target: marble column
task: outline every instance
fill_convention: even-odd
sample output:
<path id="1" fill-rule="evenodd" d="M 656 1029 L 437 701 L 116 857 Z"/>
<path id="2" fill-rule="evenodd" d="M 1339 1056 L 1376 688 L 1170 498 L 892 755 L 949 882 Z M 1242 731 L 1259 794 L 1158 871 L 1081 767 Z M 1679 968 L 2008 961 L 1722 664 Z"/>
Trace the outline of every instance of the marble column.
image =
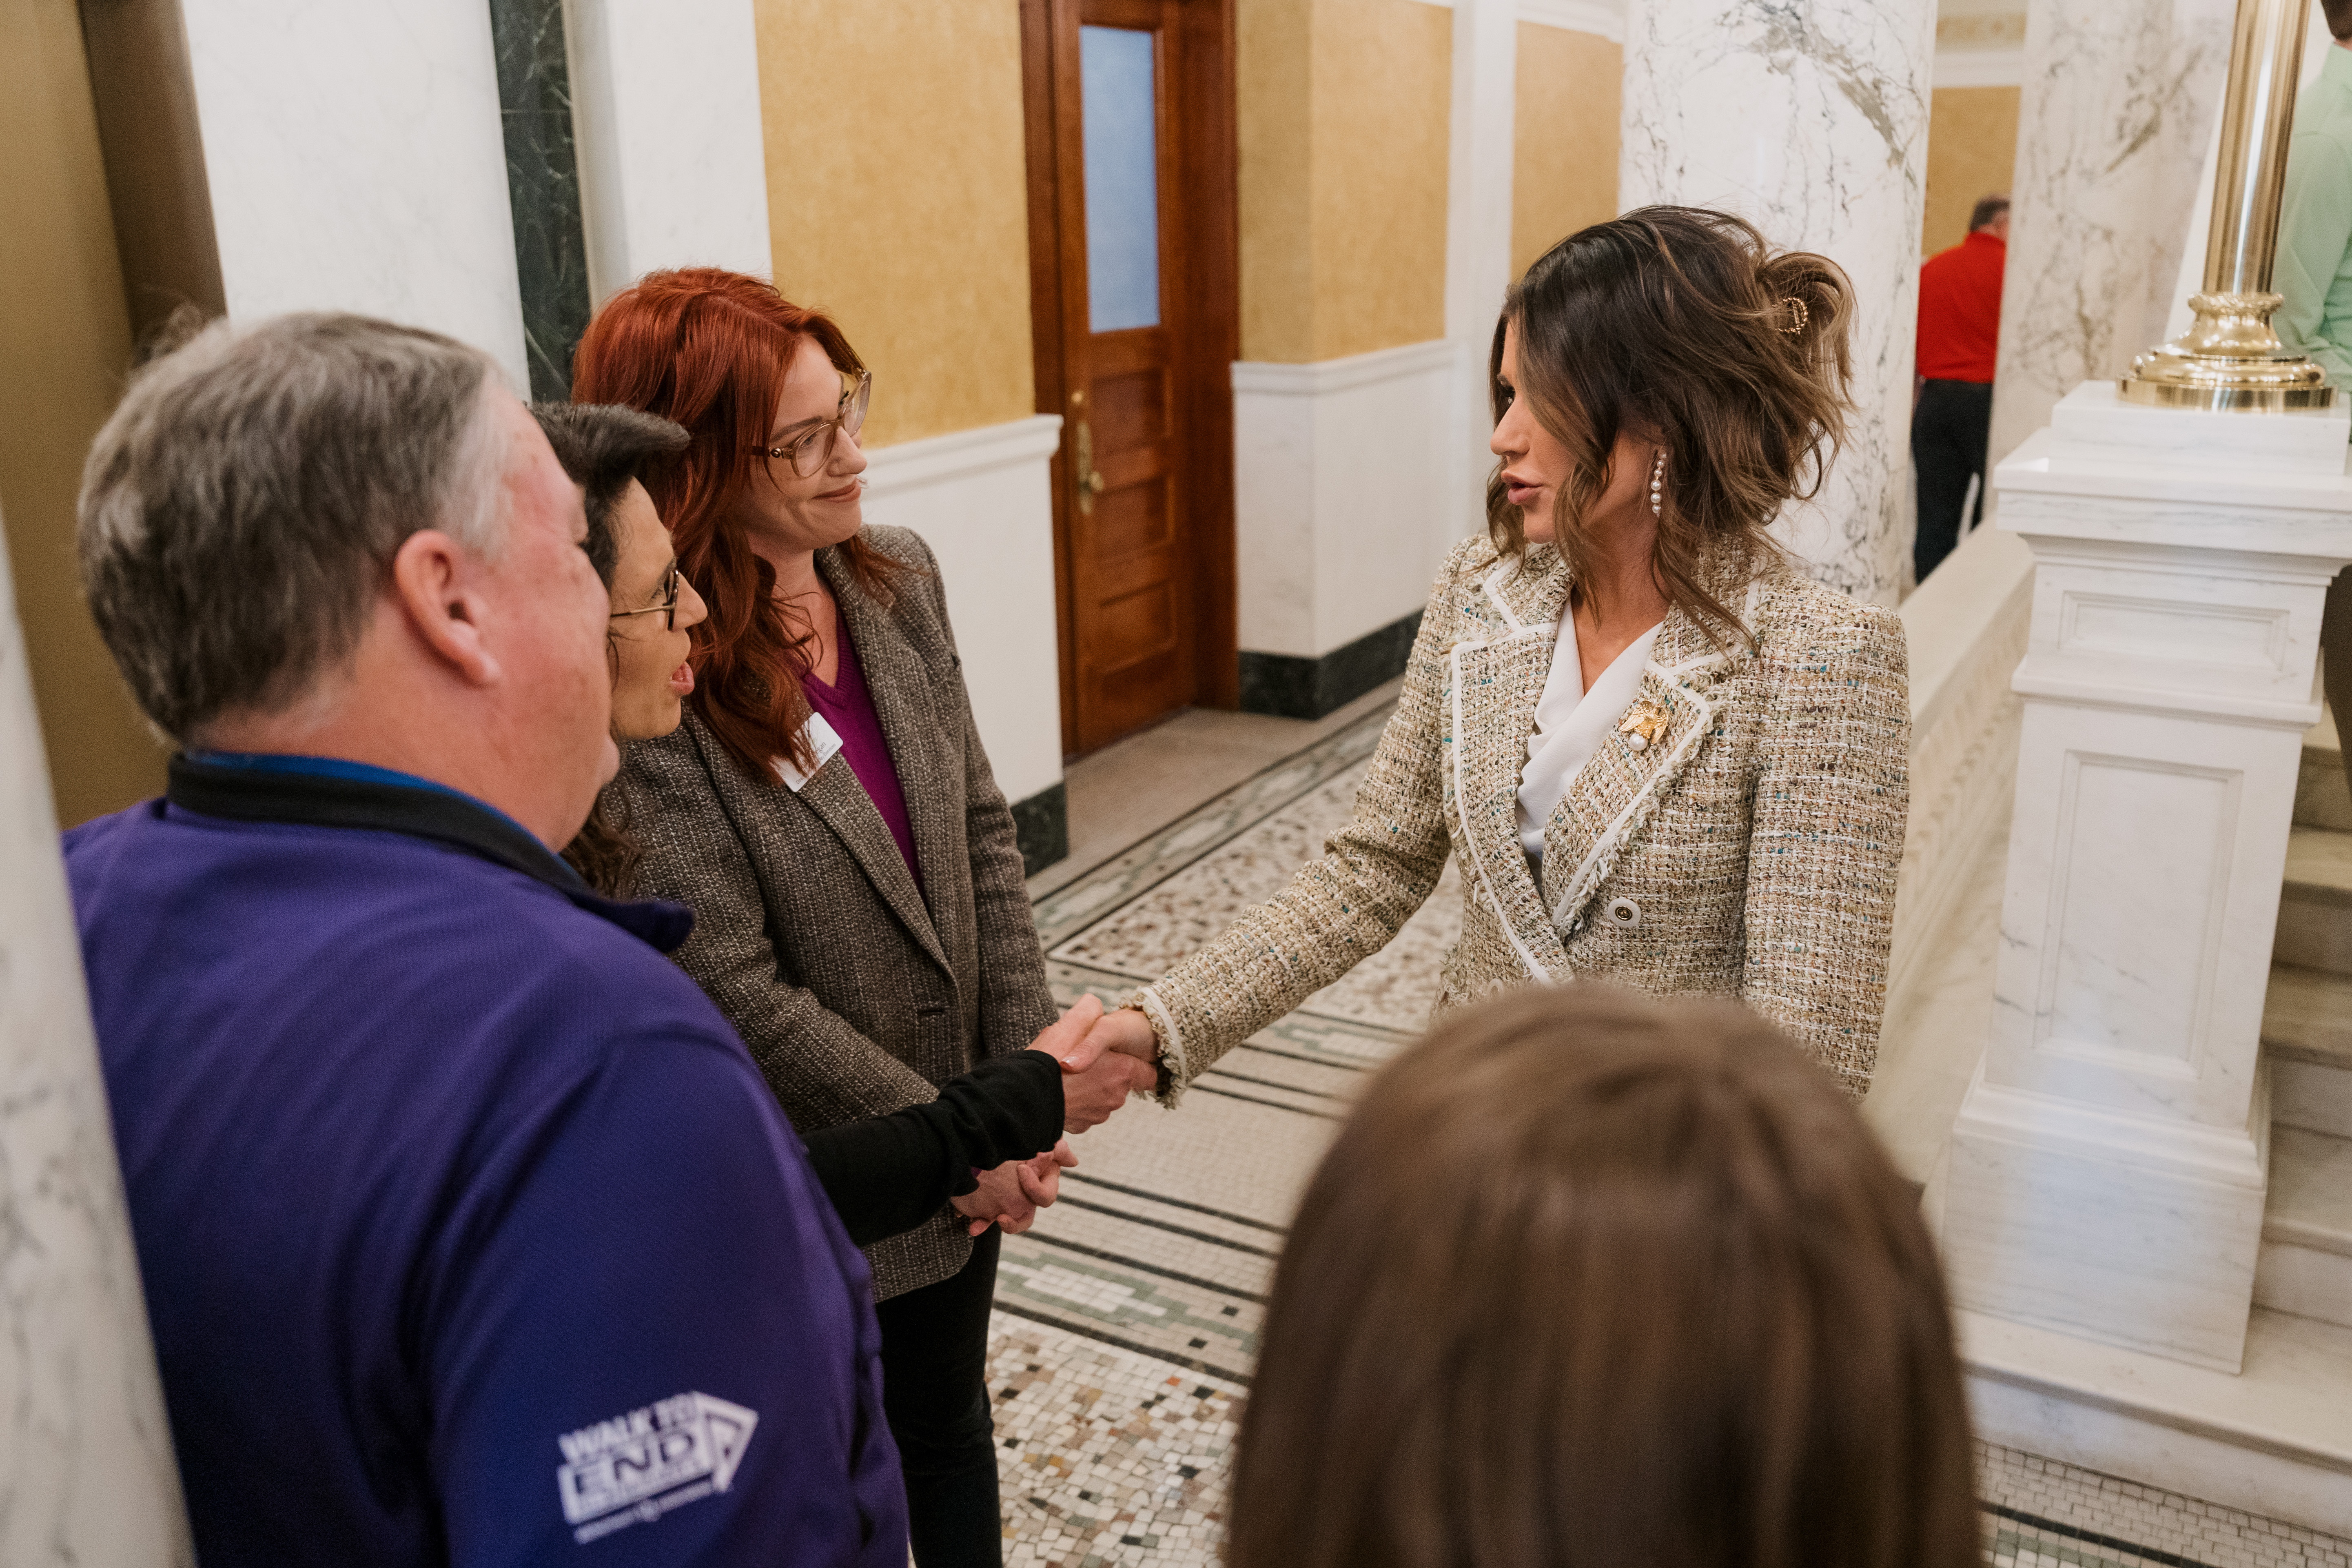
<path id="1" fill-rule="evenodd" d="M 1488 443 L 1494 428 L 1486 380 L 1494 327 L 1511 281 L 1517 9 L 1513 0 L 1454 0 L 1444 329 L 1454 352 L 1454 391 L 1457 432 L 1451 445 L 1458 458 L 1447 486 L 1455 504 L 1444 510 L 1442 547 L 1485 529 L 1484 484 L 1495 463 Z"/>
<path id="2" fill-rule="evenodd" d="M 35 1568 L 91 1563 L 151 1568 L 194 1563 L 125 1209 L 58 843 L 57 829 L 5 551 L 0 549 L 0 865 L 8 868 L 0 910 L 0 1563 Z"/>
<path id="3" fill-rule="evenodd" d="M 566 6 L 592 297 L 599 302 L 650 269 L 688 265 L 715 265 L 767 277 L 773 268 L 761 92 L 762 46 L 752 0 L 572 0 Z M 793 40 L 787 16 L 772 26 L 766 65 L 789 89 L 792 71 L 824 68 Z M 837 133 L 855 140 L 862 130 L 847 123 Z"/>
<path id="4" fill-rule="evenodd" d="M 300 0 L 182 0 L 192 90 L 225 305 L 240 321 L 296 310 L 350 310 L 439 331 L 491 353 L 518 389 L 529 384 L 489 9 L 478 0 L 404 0 L 401 5 L 321 5 Z"/>
<path id="5" fill-rule="evenodd" d="M 2120 375 L 2137 353 L 2163 341 L 2225 79 L 2234 0 L 2032 0 L 2028 14 L 2020 127 L 1990 450 L 1995 464 L 2051 419 L 2056 402 L 2085 379 Z"/>
<path id="6" fill-rule="evenodd" d="M 1774 531 L 1822 582 L 1864 600 L 1892 605 L 1908 581 L 1916 508 L 1908 454 L 1920 236 L 1936 14 L 1935 0 L 1632 0 L 1627 19 L 1620 182 L 1621 208 L 1672 203 L 1729 209 L 1749 218 L 1776 247 L 1818 251 L 1839 262 L 1854 282 L 1853 418 L 1847 441 L 1817 500 L 1788 510 Z"/>
<path id="7" fill-rule="evenodd" d="M 530 393 L 538 400 L 562 400 L 569 395 L 571 358 L 590 318 L 590 294 L 562 0 L 491 0 L 490 9 Z"/>

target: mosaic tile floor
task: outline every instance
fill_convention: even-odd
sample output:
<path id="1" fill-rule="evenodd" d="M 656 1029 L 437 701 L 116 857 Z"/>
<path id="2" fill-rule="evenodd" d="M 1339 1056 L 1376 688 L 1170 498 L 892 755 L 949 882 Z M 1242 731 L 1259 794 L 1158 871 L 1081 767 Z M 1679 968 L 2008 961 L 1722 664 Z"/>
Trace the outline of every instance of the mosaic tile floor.
<path id="1" fill-rule="evenodd" d="M 1295 1200 L 1365 1075 L 1417 1032 L 1429 1007 L 1437 956 L 1458 931 L 1460 894 L 1449 867 L 1446 881 L 1394 944 L 1222 1060 L 1172 1113 L 1139 1104 L 1074 1142 L 1081 1162 L 1031 1232 L 1003 1241 L 992 1358 L 1009 1563 L 1036 1568 L 1190 1568 L 1216 1563 L 1223 1520 L 1225 1468 L 1255 1353 L 1267 1287 Z M 1238 910 L 1276 890 L 1345 816 L 1387 713 L 1381 710 L 1330 734 L 1035 901 L 1053 983 L 1066 1005 L 1089 990 L 1113 1003 L 1221 930 Z M 2002 1568 L 2352 1568 L 2352 1544 L 2001 1448 L 1979 1445 L 1986 1563 Z"/>

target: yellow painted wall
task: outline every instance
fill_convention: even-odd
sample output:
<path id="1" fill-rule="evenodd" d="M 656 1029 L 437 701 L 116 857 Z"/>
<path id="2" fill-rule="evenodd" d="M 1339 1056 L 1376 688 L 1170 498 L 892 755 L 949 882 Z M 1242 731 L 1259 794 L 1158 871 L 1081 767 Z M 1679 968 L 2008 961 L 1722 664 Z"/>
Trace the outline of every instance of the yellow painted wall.
<path id="1" fill-rule="evenodd" d="M 866 440 L 875 446 L 1028 417 L 1034 413 L 1020 30 L 1016 0 L 754 0 L 776 281 L 790 299 L 833 313 L 876 375 Z"/>
<path id="2" fill-rule="evenodd" d="M 83 605 L 73 555 L 74 507 L 81 464 L 90 439 L 119 395 L 131 349 L 130 330 L 75 0 L 16 0 L 0 10 L 0 149 L 5 149 L 6 217 L 0 224 L 0 509 L 60 822 L 68 826 L 161 791 L 164 753 L 141 721 Z"/>
<path id="3" fill-rule="evenodd" d="M 1244 360 L 1305 363 L 1314 361 L 1314 234 L 1312 190 L 1311 99 L 1314 0 L 1235 0 L 1235 45 L 1240 352 Z"/>
<path id="4" fill-rule="evenodd" d="M 1236 50 L 1243 358 L 1256 361 L 1307 363 L 1443 337 L 1452 14 L 1414 0 L 1236 0 Z"/>
<path id="5" fill-rule="evenodd" d="M 1585 226 L 1616 216 L 1622 71 L 1622 47 L 1598 36 L 1521 21 L 1517 29 L 1512 272 L 1515 279 L 1554 243 Z"/>
<path id="6" fill-rule="evenodd" d="M 1313 179 L 1315 310 L 1314 359 L 1325 360 L 1443 337 L 1451 87 L 1451 12 L 1412 0 L 1317 0 L 1310 111 L 1315 163 Z"/>
<path id="7" fill-rule="evenodd" d="M 1932 93 L 1922 245 L 1923 258 L 1961 242 L 1967 233 L 1969 217 L 1976 201 L 1986 195 L 2010 193 L 2016 153 L 2021 89 L 2015 87 L 1940 88 Z"/>

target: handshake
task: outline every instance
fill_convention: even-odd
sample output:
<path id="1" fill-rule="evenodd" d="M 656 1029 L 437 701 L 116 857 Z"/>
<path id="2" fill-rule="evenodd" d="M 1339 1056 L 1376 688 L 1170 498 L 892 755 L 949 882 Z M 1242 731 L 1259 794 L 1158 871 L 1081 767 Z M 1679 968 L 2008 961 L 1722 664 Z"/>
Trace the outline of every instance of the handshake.
<path id="1" fill-rule="evenodd" d="M 1150 1090 L 1156 1084 L 1157 1037 L 1140 1013 L 1124 1010 L 1106 1014 L 1098 998 L 1088 994 L 1037 1037 L 1029 1048 L 1055 1058 L 1063 1075 L 1066 1131 L 1080 1133 L 1107 1121 L 1135 1092 Z M 976 1237 L 992 1224 L 1013 1235 L 1033 1225 L 1036 1210 L 1056 1201 L 1060 1172 L 1078 1163 L 1065 1138 L 1051 1150 L 1025 1161 L 1015 1161 L 979 1173 L 977 1190 L 951 1201 Z"/>
<path id="2" fill-rule="evenodd" d="M 1141 1013 L 1127 1009 L 1106 1013 L 1098 997 L 1084 995 L 1057 1023 L 1042 1033 L 1030 1047 L 1056 1057 L 1063 1072 L 1066 1131 L 1081 1132 L 1108 1120 L 1133 1092 L 1150 1091 L 1156 1086 L 1158 1046 L 1154 1032 Z"/>

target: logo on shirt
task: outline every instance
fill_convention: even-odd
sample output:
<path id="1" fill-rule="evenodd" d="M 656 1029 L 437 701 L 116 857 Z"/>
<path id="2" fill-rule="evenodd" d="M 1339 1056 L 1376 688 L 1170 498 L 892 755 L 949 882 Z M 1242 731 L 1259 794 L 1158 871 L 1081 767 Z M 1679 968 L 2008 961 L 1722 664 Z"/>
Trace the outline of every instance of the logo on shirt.
<path id="1" fill-rule="evenodd" d="M 577 1542 L 583 1544 L 637 1522 L 651 1522 L 675 1508 L 728 1489 L 759 1419 L 755 1411 L 703 1394 L 688 1392 L 558 1436 L 564 1461 L 556 1473 L 562 1507 Z"/>

